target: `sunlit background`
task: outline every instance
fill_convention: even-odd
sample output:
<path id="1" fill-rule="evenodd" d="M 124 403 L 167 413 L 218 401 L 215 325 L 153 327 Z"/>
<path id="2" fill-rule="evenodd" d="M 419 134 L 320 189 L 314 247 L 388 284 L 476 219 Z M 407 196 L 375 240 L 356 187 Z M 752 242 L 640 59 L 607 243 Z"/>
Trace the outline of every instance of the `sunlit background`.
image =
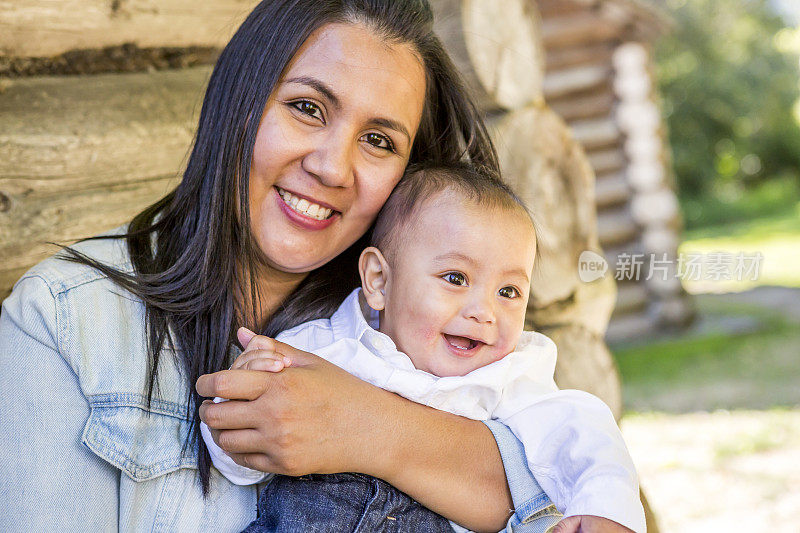
<path id="1" fill-rule="evenodd" d="M 643 485 L 663 531 L 799 531 L 800 511 L 800 261 L 800 3 L 796 0 L 669 0 L 661 3 L 674 19 L 670 32 L 656 43 L 656 73 L 685 228 L 678 255 L 762 254 L 757 279 L 683 280 L 684 288 L 692 294 L 697 316 L 689 329 L 611 345 L 622 375 L 626 413 L 621 424 L 640 471 Z"/>

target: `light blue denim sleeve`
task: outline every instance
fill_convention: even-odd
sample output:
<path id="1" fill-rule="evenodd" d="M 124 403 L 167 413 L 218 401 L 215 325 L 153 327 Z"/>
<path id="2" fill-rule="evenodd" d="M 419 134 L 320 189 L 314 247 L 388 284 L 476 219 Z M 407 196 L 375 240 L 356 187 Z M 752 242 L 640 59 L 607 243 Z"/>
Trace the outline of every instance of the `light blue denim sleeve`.
<path id="1" fill-rule="evenodd" d="M 499 448 L 514 506 L 514 513 L 510 518 L 504 531 L 518 533 L 544 533 L 561 520 L 561 514 L 556 510 L 555 506 L 536 480 L 528 467 L 523 445 L 515 436 L 508 427 L 496 420 L 488 420 L 484 422 L 493 434 Z"/>
<path id="2" fill-rule="evenodd" d="M 88 402 L 81 392 L 76 375 L 58 352 L 59 332 L 64 325 L 60 323 L 55 299 L 43 280 L 37 277 L 28 277 L 20 281 L 11 295 L 4 301 L 0 315 L 0 386 L 3 396 L 0 418 L 0 501 L 4 502 L 0 520 L 0 531 L 117 531 L 119 471 L 90 452 L 80 441 L 89 412 Z"/>

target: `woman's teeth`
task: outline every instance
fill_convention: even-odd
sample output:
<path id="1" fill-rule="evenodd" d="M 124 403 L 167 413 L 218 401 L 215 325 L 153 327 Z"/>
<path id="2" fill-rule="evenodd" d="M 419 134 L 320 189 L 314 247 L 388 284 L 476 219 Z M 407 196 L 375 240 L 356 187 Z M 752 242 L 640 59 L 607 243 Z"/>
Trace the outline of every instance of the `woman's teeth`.
<path id="1" fill-rule="evenodd" d="M 298 197 L 280 188 L 276 187 L 279 194 L 286 204 L 287 204 L 295 211 L 299 213 L 318 220 L 324 220 L 330 217 L 333 211 L 332 209 L 323 207 L 317 204 L 309 202 L 308 200 Z"/>

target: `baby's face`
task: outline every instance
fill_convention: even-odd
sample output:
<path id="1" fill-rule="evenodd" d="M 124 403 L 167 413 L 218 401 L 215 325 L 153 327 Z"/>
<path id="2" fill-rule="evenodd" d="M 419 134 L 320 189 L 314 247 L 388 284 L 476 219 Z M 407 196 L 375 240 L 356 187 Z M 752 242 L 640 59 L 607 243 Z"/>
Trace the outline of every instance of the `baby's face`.
<path id="1" fill-rule="evenodd" d="M 398 248 L 391 256 L 380 329 L 394 340 L 400 350 L 407 354 L 417 368 L 438 376 L 462 375 L 498 360 L 514 350 L 523 329 L 536 246 L 533 226 L 525 214 L 512 210 L 480 206 L 449 190 L 425 202 L 398 240 Z"/>

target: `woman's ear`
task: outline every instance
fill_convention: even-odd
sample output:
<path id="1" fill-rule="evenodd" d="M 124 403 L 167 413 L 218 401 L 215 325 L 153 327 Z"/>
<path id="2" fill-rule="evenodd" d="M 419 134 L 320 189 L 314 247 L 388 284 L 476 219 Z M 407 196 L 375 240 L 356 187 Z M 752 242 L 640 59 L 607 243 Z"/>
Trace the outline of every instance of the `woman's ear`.
<path id="1" fill-rule="evenodd" d="M 385 258 L 378 248 L 374 247 L 368 247 L 362 251 L 359 260 L 359 271 L 362 283 L 362 292 L 368 305 L 373 309 L 377 311 L 383 310 L 386 302 L 385 291 L 388 280 L 389 271 L 388 264 Z"/>

